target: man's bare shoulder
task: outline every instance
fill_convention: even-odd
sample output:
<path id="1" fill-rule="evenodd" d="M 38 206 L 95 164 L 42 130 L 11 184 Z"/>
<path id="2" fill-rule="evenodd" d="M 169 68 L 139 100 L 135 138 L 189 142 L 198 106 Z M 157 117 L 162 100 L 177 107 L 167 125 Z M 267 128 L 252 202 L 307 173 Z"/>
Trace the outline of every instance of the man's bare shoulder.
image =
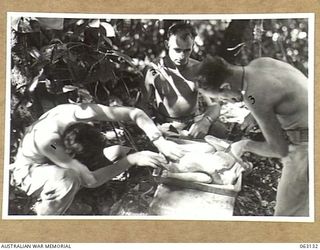
<path id="1" fill-rule="evenodd" d="M 265 66 L 281 62 L 281 61 L 278 60 L 273 58 L 267 57 L 261 57 L 256 59 L 255 59 L 251 61 L 248 65 L 249 66 Z"/>
<path id="2" fill-rule="evenodd" d="M 50 152 L 53 150 L 53 149 L 61 139 L 60 140 L 60 136 L 57 131 L 55 131 L 50 128 L 46 131 L 43 129 L 37 129 L 34 133 L 34 142 L 33 142 L 36 146 L 39 151 L 40 149 L 40 152 L 45 152 L 43 151 Z M 52 146 L 53 144 L 53 148 Z"/>
<path id="3" fill-rule="evenodd" d="M 299 70 L 292 65 L 284 61 L 279 60 L 267 57 L 264 57 L 256 59 L 249 63 L 247 67 L 248 71 L 254 73 L 254 75 L 268 74 L 268 76 L 272 76 L 282 81 L 284 79 L 288 79 L 288 77 L 295 78 L 299 77 L 298 78 L 303 82 L 307 80 L 306 76 Z M 270 77 L 266 77 L 266 80 L 270 80 Z"/>
<path id="4" fill-rule="evenodd" d="M 289 69 L 293 69 L 294 67 L 288 63 L 280 60 L 268 57 L 263 57 L 255 59 L 248 64 L 249 69 L 250 68 L 254 68 L 255 70 L 260 69 L 272 70 Z"/>
<path id="5" fill-rule="evenodd" d="M 75 114 L 76 110 L 82 110 L 83 104 L 62 104 L 53 108 L 42 115 L 31 127 L 32 130 L 36 130 L 38 134 L 41 134 L 45 136 L 46 133 L 51 134 L 61 130 L 61 126 L 62 127 L 69 123 L 74 122 L 76 121 Z"/>
<path id="6" fill-rule="evenodd" d="M 199 64 L 201 62 L 197 60 L 192 58 L 189 58 L 188 67 L 191 67 Z"/>
<path id="7" fill-rule="evenodd" d="M 196 66 L 200 64 L 200 61 L 190 58 L 189 59 L 188 65 L 184 70 L 184 71 L 186 75 L 186 77 L 195 75 L 196 69 L 197 67 Z"/>

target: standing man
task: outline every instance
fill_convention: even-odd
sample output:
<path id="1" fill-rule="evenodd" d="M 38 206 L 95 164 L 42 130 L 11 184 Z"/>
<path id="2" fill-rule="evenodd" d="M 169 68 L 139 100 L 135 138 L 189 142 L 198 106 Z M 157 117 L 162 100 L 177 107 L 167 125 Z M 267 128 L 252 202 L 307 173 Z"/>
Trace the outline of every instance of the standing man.
<path id="1" fill-rule="evenodd" d="M 167 35 L 168 39 L 164 42 L 167 50 L 167 56 L 160 58 L 155 62 L 150 64 L 146 72 L 144 89 L 146 95 L 145 102 L 156 102 L 155 107 L 155 111 L 156 121 L 160 124 L 159 128 L 165 132 L 172 130 L 180 133 L 184 130 L 188 136 L 196 138 L 202 138 L 209 133 L 224 139 L 228 132 L 223 123 L 219 121 L 220 107 L 218 103 L 212 103 L 208 97 L 206 101 L 210 103 L 203 115 L 199 115 L 198 98 L 199 98 L 198 87 L 191 79 L 194 77 L 193 66 L 200 63 L 190 57 L 193 49 L 195 36 L 196 34 L 194 29 L 190 24 L 184 23 L 176 23 L 169 28 Z"/>
<path id="2" fill-rule="evenodd" d="M 85 154 L 90 155 L 101 154 L 104 145 L 101 133 L 88 123 L 94 121 L 133 121 L 142 129 L 161 153 L 173 160 L 178 160 L 183 154 L 178 145 L 163 138 L 161 133 L 149 117 L 140 109 L 125 107 L 109 107 L 97 104 L 64 104 L 56 107 L 43 114 L 38 120 L 28 128 L 19 148 L 15 161 L 11 166 L 12 182 L 29 196 L 33 197 L 38 200 L 33 208 L 38 215 L 59 215 L 64 213 L 71 204 L 75 195 L 81 187 L 94 188 L 100 186 L 134 165 L 143 166 L 159 167 L 167 162 L 163 155 L 148 151 L 137 152 L 126 156 L 114 163 L 110 161 L 106 166 L 93 170 L 91 165 L 87 166 L 77 160 L 77 156 Z"/>
<path id="3" fill-rule="evenodd" d="M 232 102 L 244 101 L 256 120 L 265 138 L 264 142 L 248 140 L 242 140 L 232 144 L 231 151 L 236 157 L 240 157 L 245 152 L 251 152 L 263 156 L 281 158 L 283 165 L 282 173 L 277 192 L 276 200 L 275 215 L 280 216 L 309 216 L 308 161 L 308 79 L 298 70 L 289 64 L 270 58 L 262 58 L 256 59 L 246 66 L 234 66 L 219 57 L 205 59 L 198 67 L 199 83 L 202 91 L 208 95 Z"/>

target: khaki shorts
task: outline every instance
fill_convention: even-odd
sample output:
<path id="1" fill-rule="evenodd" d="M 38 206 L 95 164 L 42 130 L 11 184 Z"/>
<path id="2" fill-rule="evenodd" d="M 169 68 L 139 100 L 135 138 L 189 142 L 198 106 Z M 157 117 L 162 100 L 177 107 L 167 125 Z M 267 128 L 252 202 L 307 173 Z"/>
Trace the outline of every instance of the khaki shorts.
<path id="1" fill-rule="evenodd" d="M 282 173 L 278 187 L 277 194 L 275 211 L 275 215 L 280 216 L 309 216 L 309 191 L 308 168 L 308 143 L 302 143 L 299 145 L 289 145 L 289 154 L 282 159 L 283 166 Z"/>

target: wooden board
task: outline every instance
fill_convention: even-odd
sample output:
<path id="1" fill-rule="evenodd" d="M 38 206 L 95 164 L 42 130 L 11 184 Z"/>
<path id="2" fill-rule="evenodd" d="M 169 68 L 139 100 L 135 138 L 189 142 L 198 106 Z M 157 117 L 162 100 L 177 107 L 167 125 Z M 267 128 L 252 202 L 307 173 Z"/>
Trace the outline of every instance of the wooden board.
<path id="1" fill-rule="evenodd" d="M 205 217 L 208 218 L 219 218 L 233 215 L 233 211 L 235 199 L 235 197 L 207 192 L 192 189 L 180 188 L 175 187 L 162 184 L 158 186 L 153 202 L 152 201 L 150 208 L 150 214 L 163 216 L 167 216 L 189 218 L 196 219 Z"/>
<path id="2" fill-rule="evenodd" d="M 150 214 L 164 216 L 169 216 L 189 218 L 205 217 L 212 218 L 231 217 L 233 214 L 235 199 L 237 194 L 241 189 L 241 184 L 242 178 L 240 175 L 235 185 L 220 185 L 191 182 L 176 180 L 169 178 L 163 178 L 159 180 L 163 183 L 158 186 L 154 196 L 154 198 L 150 206 Z"/>

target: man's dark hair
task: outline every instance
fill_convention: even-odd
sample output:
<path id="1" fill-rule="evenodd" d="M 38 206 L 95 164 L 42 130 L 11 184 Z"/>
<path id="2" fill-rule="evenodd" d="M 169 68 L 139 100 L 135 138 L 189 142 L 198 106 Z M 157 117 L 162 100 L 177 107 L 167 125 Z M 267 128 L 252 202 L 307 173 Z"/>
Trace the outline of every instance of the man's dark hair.
<path id="1" fill-rule="evenodd" d="M 226 78 L 230 76 L 231 72 L 229 65 L 223 58 L 217 56 L 213 57 L 211 56 L 207 56 L 197 67 L 197 69 L 195 73 L 200 88 L 202 88 L 206 90 L 219 91 L 221 85 L 225 80 Z"/>
<path id="2" fill-rule="evenodd" d="M 195 37 L 197 34 L 195 28 L 190 24 L 184 21 L 180 21 L 182 22 L 177 22 L 171 25 L 168 29 L 167 34 L 167 38 L 169 39 L 171 35 L 177 35 L 178 33 L 183 37 L 181 38 L 185 39 L 189 36 L 191 36 L 191 38 L 195 38 Z"/>
<path id="3" fill-rule="evenodd" d="M 80 122 L 72 124 L 66 128 L 62 136 L 63 143 L 65 147 L 66 152 L 75 159 L 79 161 L 83 164 L 87 166 L 90 170 L 94 170 L 98 168 L 111 162 L 106 159 L 103 154 L 103 150 L 107 145 L 107 141 L 101 132 L 92 125 L 86 123 Z"/>

